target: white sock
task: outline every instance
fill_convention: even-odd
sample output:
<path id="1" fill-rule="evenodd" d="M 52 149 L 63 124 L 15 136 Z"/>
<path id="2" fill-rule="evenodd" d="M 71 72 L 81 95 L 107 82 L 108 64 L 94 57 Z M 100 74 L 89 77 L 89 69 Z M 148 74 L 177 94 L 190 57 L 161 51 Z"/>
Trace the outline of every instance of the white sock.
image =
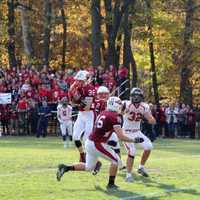
<path id="1" fill-rule="evenodd" d="M 140 163 L 139 168 L 139 169 L 142 168 L 144 168 L 144 165 L 141 165 Z"/>
<path id="2" fill-rule="evenodd" d="M 131 177 L 132 175 L 132 173 L 128 173 L 128 171 L 126 177 Z"/>

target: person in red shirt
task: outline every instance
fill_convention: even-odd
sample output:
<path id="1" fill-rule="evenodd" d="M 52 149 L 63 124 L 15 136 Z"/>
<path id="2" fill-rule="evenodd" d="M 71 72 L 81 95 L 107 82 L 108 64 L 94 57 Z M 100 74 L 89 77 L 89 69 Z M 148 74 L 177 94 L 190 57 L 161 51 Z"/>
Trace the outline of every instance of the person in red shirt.
<path id="1" fill-rule="evenodd" d="M 99 157 L 103 158 L 110 161 L 109 179 L 107 189 L 116 189 L 119 187 L 115 185 L 115 176 L 116 178 L 118 168 L 121 164 L 121 160 L 120 158 L 107 143 L 113 131 L 115 131 L 118 136 L 122 141 L 129 142 L 142 142 L 141 138 L 133 139 L 126 137 L 121 127 L 121 118 L 119 114 L 122 108 L 122 104 L 121 100 L 117 97 L 109 97 L 107 104 L 107 110 L 100 113 L 100 114 L 96 120 L 92 134 L 89 137 L 86 141 L 85 145 L 86 151 L 86 163 L 81 162 L 78 164 L 73 165 L 69 165 L 59 164 L 57 172 L 57 180 L 60 181 L 64 173 L 71 171 L 90 171 L 94 169 Z"/>
<path id="2" fill-rule="evenodd" d="M 1 135 L 8 135 L 10 134 L 9 127 L 10 115 L 9 110 L 9 106 L 6 104 L 2 104 L 4 105 L 0 105 L 0 119 L 3 131 L 3 134 Z"/>
<path id="3" fill-rule="evenodd" d="M 24 95 L 21 97 L 20 98 L 17 104 L 18 120 L 19 134 L 26 134 L 27 121 L 28 115 L 27 110 L 28 112 L 28 103 L 25 95 Z"/>
<path id="4" fill-rule="evenodd" d="M 111 93 L 115 90 L 116 86 L 116 82 L 111 76 L 109 79 L 105 80 L 105 84 L 107 88 L 108 88 Z"/>
<path id="5" fill-rule="evenodd" d="M 47 98 L 47 91 L 48 93 L 46 86 L 43 84 L 42 83 L 39 87 L 38 93 L 39 92 L 40 101 L 42 101 L 42 99 Z"/>
<path id="6" fill-rule="evenodd" d="M 52 101 L 55 103 L 57 103 L 60 98 L 60 93 L 61 93 L 60 89 L 57 84 L 56 84 L 52 90 L 51 89 L 52 97 Z"/>
<path id="7" fill-rule="evenodd" d="M 18 120 L 17 113 L 17 106 L 15 101 L 12 101 L 12 103 L 10 107 L 10 117 L 11 131 L 12 134 L 18 134 L 18 130 L 17 121 Z"/>

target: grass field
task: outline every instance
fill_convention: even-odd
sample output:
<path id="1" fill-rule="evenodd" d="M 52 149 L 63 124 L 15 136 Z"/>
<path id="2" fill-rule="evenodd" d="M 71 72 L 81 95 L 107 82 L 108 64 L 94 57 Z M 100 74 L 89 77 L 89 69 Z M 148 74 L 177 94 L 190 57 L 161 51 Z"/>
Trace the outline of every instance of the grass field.
<path id="1" fill-rule="evenodd" d="M 161 139 L 155 142 L 154 147 L 155 147 L 147 166 L 151 175 L 151 178 L 144 178 L 134 172 L 135 181 L 132 183 L 124 183 L 125 172 L 119 172 L 117 179 L 117 183 L 121 189 L 112 193 L 107 192 L 105 188 L 107 181 L 108 162 L 103 162 L 103 167 L 101 173 L 95 177 L 88 173 L 69 173 L 64 176 L 61 182 L 56 182 L 55 174 L 58 163 L 72 163 L 78 161 L 78 152 L 72 147 L 64 150 L 60 139 L 52 137 L 52 138 L 39 139 L 28 137 L 2 137 L 0 140 L 0 200 L 90 200 L 107 200 L 114 199 L 129 200 L 133 199 L 172 200 L 200 200 L 200 141 L 175 139 Z M 136 166 L 138 166 L 139 156 L 136 159 Z M 123 154 L 123 160 L 125 160 L 125 154 Z M 142 152 L 139 149 L 138 155 Z"/>

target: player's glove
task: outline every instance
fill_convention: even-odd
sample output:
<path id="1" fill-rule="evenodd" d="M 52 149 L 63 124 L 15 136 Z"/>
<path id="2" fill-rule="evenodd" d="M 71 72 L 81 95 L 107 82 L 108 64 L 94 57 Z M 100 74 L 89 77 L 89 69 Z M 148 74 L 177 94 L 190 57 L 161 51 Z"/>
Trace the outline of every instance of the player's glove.
<path id="1" fill-rule="evenodd" d="M 140 143 L 144 142 L 144 139 L 140 137 L 136 137 L 134 140 L 134 143 Z"/>

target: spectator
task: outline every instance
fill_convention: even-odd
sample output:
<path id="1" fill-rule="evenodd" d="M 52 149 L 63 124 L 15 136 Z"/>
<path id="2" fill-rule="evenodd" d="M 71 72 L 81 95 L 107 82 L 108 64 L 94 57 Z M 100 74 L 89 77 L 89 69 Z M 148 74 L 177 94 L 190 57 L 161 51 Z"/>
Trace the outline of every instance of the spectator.
<path id="1" fill-rule="evenodd" d="M 31 100 L 30 103 L 29 116 L 30 132 L 32 135 L 36 135 L 37 133 L 38 116 L 38 107 L 37 103 L 33 100 Z"/>
<path id="2" fill-rule="evenodd" d="M 196 118 L 195 116 L 196 121 L 195 130 L 195 138 L 196 138 L 200 139 L 200 112 L 198 109 L 196 112 L 196 116 L 195 114 Z"/>
<path id="3" fill-rule="evenodd" d="M 179 116 L 180 128 L 180 136 L 182 137 L 186 137 L 187 133 L 186 128 L 186 117 L 187 109 L 185 105 L 186 104 L 182 104 L 179 112 Z"/>
<path id="4" fill-rule="evenodd" d="M 2 135 L 8 135 L 10 134 L 9 125 L 10 116 L 9 113 L 9 108 L 7 104 L 2 104 L 4 105 L 0 105 L 0 119 L 2 127 L 3 130 Z"/>
<path id="5" fill-rule="evenodd" d="M 18 135 L 18 125 L 17 120 L 18 122 L 17 109 L 17 105 L 15 101 L 12 101 L 12 103 L 10 107 L 10 121 L 11 129 L 11 133 L 15 135 Z"/>
<path id="6" fill-rule="evenodd" d="M 46 137 L 47 133 L 48 123 L 48 118 L 51 114 L 51 110 L 50 110 L 49 106 L 48 106 L 46 101 L 42 101 L 42 105 L 43 106 L 39 107 L 38 113 L 39 117 L 37 127 L 37 133 L 36 137 L 40 138 L 39 137 L 41 136 Z"/>
<path id="7" fill-rule="evenodd" d="M 22 94 L 17 104 L 18 120 L 18 127 L 19 135 L 24 134 L 26 134 L 27 122 L 27 118 L 28 120 L 27 116 L 28 106 L 28 102 L 25 95 Z"/>
<path id="8" fill-rule="evenodd" d="M 122 94 L 121 98 L 124 99 L 126 98 L 126 93 L 123 91 L 126 91 L 127 85 L 128 82 L 126 82 L 128 79 L 128 71 L 127 67 L 126 67 L 122 65 L 119 66 L 118 75 L 118 85 L 121 86 L 119 92 L 121 94 Z"/>
<path id="9" fill-rule="evenodd" d="M 165 112 L 166 118 L 168 129 L 168 135 L 171 139 L 172 138 L 175 136 L 175 123 L 177 123 L 177 120 L 173 104 L 172 104 L 168 107 L 170 108 L 167 108 Z"/>
<path id="10" fill-rule="evenodd" d="M 195 137 L 195 112 L 194 114 L 193 109 L 189 108 L 189 109 L 187 113 L 187 128 L 188 134 L 191 139 L 194 139 Z"/>

